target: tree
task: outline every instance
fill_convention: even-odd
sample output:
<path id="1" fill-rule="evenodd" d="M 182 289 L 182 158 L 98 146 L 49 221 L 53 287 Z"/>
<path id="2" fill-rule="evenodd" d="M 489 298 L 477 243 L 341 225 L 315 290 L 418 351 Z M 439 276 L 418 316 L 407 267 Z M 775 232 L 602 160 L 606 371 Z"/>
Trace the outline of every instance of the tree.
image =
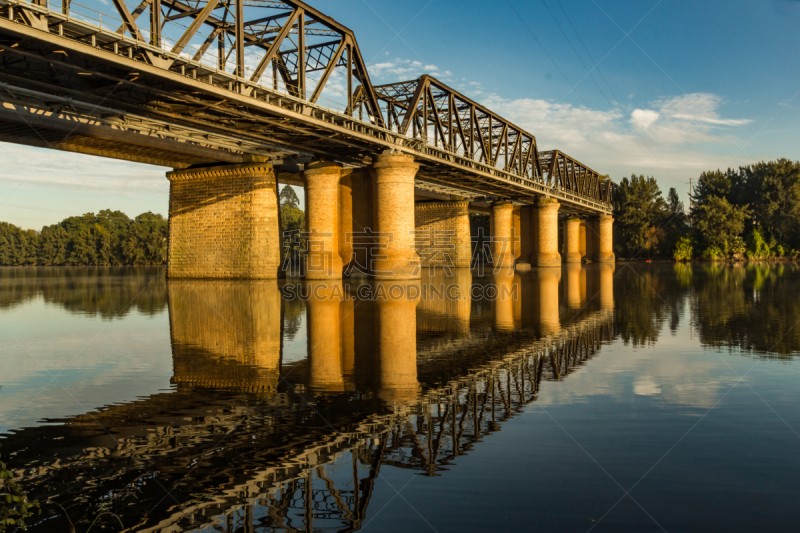
<path id="1" fill-rule="evenodd" d="M 54 265 L 65 265 L 69 254 L 69 246 L 70 240 L 69 236 L 64 228 L 56 225 L 43 227 L 39 240 L 38 257 L 38 264 L 54 266 Z"/>
<path id="2" fill-rule="evenodd" d="M 659 231 L 666 220 L 668 208 L 656 181 L 653 177 L 638 176 L 634 174 L 629 178 L 623 178 L 616 192 L 614 216 L 618 233 L 620 238 L 615 239 L 623 256 L 630 258 L 634 256 L 644 249 L 651 249 L 654 245 L 653 239 L 663 237 Z"/>
<path id="3" fill-rule="evenodd" d="M 778 242 L 800 247 L 800 232 L 797 231 L 800 226 L 800 163 L 786 159 L 780 159 L 776 161 L 758 163 L 742 169 L 751 198 L 753 215 L 753 224 L 759 226 L 765 230 L 767 238 L 771 238 Z"/>
<path id="4" fill-rule="evenodd" d="M 281 217 L 283 250 L 287 256 L 296 259 L 303 248 L 302 238 L 299 234 L 305 230 L 305 212 L 296 207 L 287 204 L 281 206 Z"/>
<path id="5" fill-rule="evenodd" d="M 683 202 L 680 201 L 678 194 L 675 188 L 670 188 L 667 197 L 667 208 L 665 216 L 666 220 L 664 224 L 664 235 L 659 250 L 659 256 L 668 257 L 674 251 L 680 239 L 686 235 L 688 230 L 687 217 L 685 211 Z"/>
<path id="6" fill-rule="evenodd" d="M 147 237 L 148 237 L 146 230 L 143 224 L 135 222 L 131 227 L 122 243 L 122 248 L 125 260 L 125 264 L 134 265 L 143 265 L 148 263 Z"/>
<path id="7" fill-rule="evenodd" d="M 704 203 L 696 207 L 694 217 L 696 230 L 708 248 L 716 247 L 724 253 L 727 253 L 730 244 L 734 237 L 740 236 L 744 229 L 744 224 L 750 213 L 747 205 L 741 206 L 732 205 L 727 199 L 714 196 L 710 196 L 704 199 Z"/>
<path id="8" fill-rule="evenodd" d="M 740 205 L 747 201 L 747 187 L 743 173 L 729 168 L 725 173 L 719 170 L 704 172 L 700 175 L 699 179 L 692 194 L 692 200 L 696 206 L 704 205 L 711 197 L 723 198 L 733 205 Z"/>
<path id="9" fill-rule="evenodd" d="M 288 206 L 288 207 L 299 208 L 299 199 L 294 191 L 292 186 L 286 184 L 280 191 L 279 199 L 279 203 L 281 207 Z"/>
<path id="10" fill-rule="evenodd" d="M 135 264 L 164 264 L 166 260 L 168 221 L 161 215 L 146 212 L 132 220 L 120 211 L 102 210 L 96 216 L 91 213 L 65 219 L 57 224 L 43 227 L 40 234 L 33 230 L 24 230 L 11 224 L 0 222 L 0 265 L 112 265 Z"/>
<path id="11" fill-rule="evenodd" d="M 691 260 L 693 255 L 693 245 L 691 240 L 688 236 L 684 236 L 679 239 L 674 250 L 673 254 L 673 258 L 678 262 Z"/>

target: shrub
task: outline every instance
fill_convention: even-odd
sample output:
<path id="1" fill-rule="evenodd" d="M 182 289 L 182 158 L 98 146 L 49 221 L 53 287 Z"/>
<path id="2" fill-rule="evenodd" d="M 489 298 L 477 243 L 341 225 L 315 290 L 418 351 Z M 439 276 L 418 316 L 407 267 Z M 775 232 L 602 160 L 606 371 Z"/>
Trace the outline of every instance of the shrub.
<path id="1" fill-rule="evenodd" d="M 685 236 L 680 238 L 673 253 L 673 258 L 677 261 L 686 261 L 691 260 L 693 252 L 693 245 L 691 239 Z"/>
<path id="2" fill-rule="evenodd" d="M 737 236 L 732 238 L 729 246 L 729 250 L 730 256 L 737 259 L 743 257 L 746 251 L 746 243 L 741 237 Z"/>
<path id="3" fill-rule="evenodd" d="M 702 258 L 706 259 L 715 260 L 721 259 L 724 255 L 722 250 L 718 247 L 714 246 L 710 246 L 704 250 L 702 254 Z"/>
<path id="4" fill-rule="evenodd" d="M 770 247 L 759 230 L 758 229 L 754 229 L 750 236 L 749 245 L 747 252 L 747 257 L 750 259 L 765 259 L 770 257 L 771 253 Z"/>

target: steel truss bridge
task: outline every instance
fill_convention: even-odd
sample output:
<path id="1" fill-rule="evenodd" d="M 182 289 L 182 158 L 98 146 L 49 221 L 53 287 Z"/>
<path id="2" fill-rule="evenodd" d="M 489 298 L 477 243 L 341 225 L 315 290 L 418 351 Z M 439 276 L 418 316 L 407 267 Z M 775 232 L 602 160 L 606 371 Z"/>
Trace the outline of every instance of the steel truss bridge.
<path id="1" fill-rule="evenodd" d="M 317 158 L 357 167 L 370 164 L 376 155 L 389 150 L 413 155 L 421 166 L 417 177 L 418 187 L 458 191 L 470 198 L 498 198 L 530 203 L 542 195 L 560 200 L 564 211 L 583 215 L 609 213 L 615 185 L 610 180 L 559 150 L 539 152 L 536 137 L 432 77 L 379 86 L 373 85 L 353 31 L 303 2 L 290 0 L 113 0 L 88 7 L 69 0 L 0 0 L 0 140 L 178 168 L 242 162 L 253 156 L 268 157 L 284 170 L 298 170 L 298 164 Z"/>

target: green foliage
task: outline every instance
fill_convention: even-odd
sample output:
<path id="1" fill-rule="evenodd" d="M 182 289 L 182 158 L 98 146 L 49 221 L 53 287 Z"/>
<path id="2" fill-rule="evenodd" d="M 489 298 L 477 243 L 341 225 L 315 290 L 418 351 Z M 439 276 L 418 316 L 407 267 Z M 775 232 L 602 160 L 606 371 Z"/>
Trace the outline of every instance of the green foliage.
<path id="1" fill-rule="evenodd" d="M 615 240 L 618 244 L 617 248 L 623 257 L 633 258 L 644 250 L 654 250 L 665 235 L 659 229 L 668 219 L 670 206 L 663 200 L 661 191 L 654 177 L 638 176 L 634 174 L 630 178 L 623 178 L 616 192 L 614 212 L 615 224 L 618 236 Z M 680 204 L 676 194 L 673 200 L 676 204 L 675 209 Z"/>
<path id="2" fill-rule="evenodd" d="M 27 530 L 25 521 L 34 515 L 34 509 L 38 514 L 40 511 L 39 503 L 36 501 L 30 501 L 27 497 L 27 493 L 22 491 L 21 486 L 13 480 L 13 476 L 4 463 L 0 460 L 0 533 L 11 531 L 18 529 Z"/>
<path id="3" fill-rule="evenodd" d="M 299 199 L 293 189 L 291 185 L 285 185 L 281 190 L 279 196 L 279 203 L 282 209 L 285 205 L 286 206 L 294 208 L 299 208 Z"/>
<path id="4" fill-rule="evenodd" d="M 800 301 L 796 296 L 800 288 L 799 270 L 797 266 L 752 263 L 744 267 L 722 267 L 717 264 L 704 265 L 701 272 L 694 264 L 695 274 L 692 282 L 694 305 L 694 326 L 702 344 L 706 346 L 766 355 L 776 357 L 794 358 L 800 349 L 800 330 L 792 326 L 800 321 Z"/>
<path id="5" fill-rule="evenodd" d="M 693 244 L 691 240 L 688 236 L 684 236 L 679 239 L 673 252 L 673 258 L 677 261 L 687 261 L 692 259 L 693 251 Z"/>
<path id="6" fill-rule="evenodd" d="M 737 259 L 742 258 L 746 251 L 746 244 L 744 240 L 740 236 L 736 236 L 731 239 L 729 246 L 729 253 L 732 257 Z"/>
<path id="7" fill-rule="evenodd" d="M 748 239 L 748 246 L 747 255 L 748 259 L 768 259 L 771 254 L 770 246 L 767 243 L 763 237 L 762 232 L 755 228 L 751 233 Z"/>
<path id="8" fill-rule="evenodd" d="M 696 207 L 705 206 L 711 197 L 721 198 L 726 200 L 729 204 L 738 205 L 745 203 L 744 199 L 748 196 L 747 191 L 747 185 L 741 171 L 736 171 L 732 169 L 728 169 L 725 173 L 719 170 L 704 172 L 701 174 L 692 194 L 692 198 Z"/>
<path id="9" fill-rule="evenodd" d="M 148 265 L 165 264 L 167 251 L 168 222 L 162 215 L 146 212 L 132 220 L 120 211 L 101 210 L 97 215 L 90 213 L 65 219 L 59 223 L 43 227 L 41 231 L 25 230 L 5 222 L 0 222 L 0 266 L 43 265 L 49 266 L 60 265 Z"/>
<path id="10" fill-rule="evenodd" d="M 703 204 L 697 206 L 695 214 L 695 227 L 701 238 L 710 248 L 726 249 L 729 241 L 743 233 L 745 220 L 751 216 L 747 205 L 739 206 L 733 205 L 724 197 L 710 196 L 704 200 Z"/>
<path id="11" fill-rule="evenodd" d="M 666 221 L 662 224 L 664 236 L 663 240 L 659 249 L 659 255 L 666 257 L 675 249 L 679 240 L 687 234 L 688 230 L 687 217 L 685 212 L 684 205 L 681 201 L 675 188 L 670 188 L 667 195 L 667 204 Z"/>
<path id="12" fill-rule="evenodd" d="M 723 247 L 723 241 L 731 242 L 732 233 L 738 236 L 748 233 L 747 257 L 753 259 L 766 259 L 791 255 L 790 250 L 800 248 L 800 162 L 786 159 L 779 159 L 775 161 L 757 163 L 734 170 L 705 172 L 701 175 L 692 197 L 695 204 L 693 214 L 696 223 L 710 219 L 711 223 L 702 229 L 698 227 L 698 237 L 708 245 Z M 747 210 L 741 231 L 733 231 L 729 226 L 739 226 L 739 219 L 731 220 L 729 224 L 722 224 L 719 231 L 714 230 L 725 218 L 725 212 L 737 214 L 740 209 Z M 756 242 L 752 237 L 755 231 L 759 232 L 761 242 Z M 724 203 L 731 205 L 730 210 Z"/>
<path id="13" fill-rule="evenodd" d="M 800 245 L 800 234 L 798 234 L 798 223 L 800 223 L 800 163 L 786 159 L 780 159 L 776 161 L 758 163 L 741 169 L 743 176 L 746 181 L 752 201 L 754 222 L 765 230 L 765 235 L 779 243 L 791 243 L 796 246 Z"/>
<path id="14" fill-rule="evenodd" d="M 305 228 L 305 215 L 303 211 L 298 208 L 287 203 L 281 206 L 281 224 L 282 228 L 284 257 L 296 261 L 304 248 L 303 239 L 301 235 Z"/>
<path id="15" fill-rule="evenodd" d="M 724 258 L 724 253 L 719 247 L 715 246 L 710 246 L 702 252 L 702 258 L 705 259 L 716 260 Z"/>

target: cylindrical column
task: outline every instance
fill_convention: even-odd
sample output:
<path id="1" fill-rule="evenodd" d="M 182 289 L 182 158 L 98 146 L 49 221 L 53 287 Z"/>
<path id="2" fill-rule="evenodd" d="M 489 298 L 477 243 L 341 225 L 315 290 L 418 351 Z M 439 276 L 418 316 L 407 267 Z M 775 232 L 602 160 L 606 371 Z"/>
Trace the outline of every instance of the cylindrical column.
<path id="1" fill-rule="evenodd" d="M 579 237 L 579 249 L 581 256 L 582 261 L 587 258 L 587 230 L 586 226 L 587 222 L 586 220 L 581 220 L 580 224 Z"/>
<path id="2" fill-rule="evenodd" d="M 423 266 L 454 268 L 469 268 L 471 264 L 471 233 L 469 219 L 469 202 L 462 200 L 448 201 L 419 202 L 415 204 L 415 222 L 417 241 L 417 251 Z"/>
<path id="3" fill-rule="evenodd" d="M 597 227 L 595 219 L 591 218 L 586 221 L 586 258 L 590 261 L 595 261 L 595 256 L 597 248 Z"/>
<path id="4" fill-rule="evenodd" d="M 455 219 L 453 223 L 453 230 L 455 231 L 454 242 L 453 258 L 452 262 L 454 267 L 468 269 L 471 264 L 472 253 L 471 248 L 471 232 L 469 220 L 469 201 L 453 202 L 453 214 Z"/>
<path id="5" fill-rule="evenodd" d="M 569 217 L 564 220 L 564 261 L 567 263 L 581 263 L 581 257 L 579 244 L 580 228 L 580 219 L 576 217 Z"/>
<path id="6" fill-rule="evenodd" d="M 523 265 L 527 265 L 522 269 L 530 267 L 529 262 L 532 254 L 535 252 L 533 239 L 534 215 L 533 206 L 524 206 L 520 208 L 520 224 L 519 237 L 520 241 L 519 252 L 519 257 L 517 261 L 518 269 Z"/>
<path id="7" fill-rule="evenodd" d="M 420 279 L 420 259 L 415 249 L 414 232 L 415 228 L 414 179 L 419 166 L 410 155 L 390 153 L 383 153 L 377 157 L 372 167 L 375 177 L 376 191 L 378 244 L 375 250 L 375 278 L 380 279 Z"/>
<path id="8" fill-rule="evenodd" d="M 540 197 L 535 208 L 535 218 L 536 220 L 534 238 L 535 246 L 536 251 L 531 255 L 531 265 L 537 267 L 547 267 L 560 266 L 561 262 L 561 258 L 558 252 L 558 212 L 560 204 L 557 200 L 553 199 Z"/>
<path id="9" fill-rule="evenodd" d="M 384 294 L 386 298 L 376 298 L 378 327 L 377 340 L 378 345 L 376 351 L 379 355 L 378 372 L 378 380 L 379 398 L 389 402 L 404 402 L 414 400 L 420 388 L 417 376 L 416 315 L 416 307 L 419 300 L 421 289 L 418 281 L 404 284 L 389 284 L 379 282 L 375 285 L 376 294 Z"/>
<path id="10" fill-rule="evenodd" d="M 338 239 L 339 227 L 339 183 L 341 175 L 341 165 L 325 162 L 314 162 L 306 165 L 304 173 L 306 202 L 307 255 L 306 260 L 306 279 L 336 279 L 342 276 L 343 263 L 339 250 Z"/>
<path id="11" fill-rule="evenodd" d="M 348 172 L 342 171 L 339 182 L 339 208 L 337 228 L 337 241 L 339 254 L 343 263 L 343 268 L 345 271 L 353 259 L 353 244 L 352 233 L 357 230 L 354 229 L 353 196 L 352 172 Z M 349 238 L 347 234 L 351 234 Z"/>
<path id="12" fill-rule="evenodd" d="M 513 203 L 505 201 L 500 201 L 492 204 L 490 220 L 491 245 L 492 263 L 495 268 L 506 268 L 513 267 L 514 263 L 514 242 L 513 219 Z"/>
<path id="13" fill-rule="evenodd" d="M 613 217 L 610 215 L 602 215 L 598 217 L 597 227 L 598 231 L 598 237 L 596 257 L 596 261 L 602 263 L 611 263 L 615 262 L 615 257 L 613 251 Z"/>

